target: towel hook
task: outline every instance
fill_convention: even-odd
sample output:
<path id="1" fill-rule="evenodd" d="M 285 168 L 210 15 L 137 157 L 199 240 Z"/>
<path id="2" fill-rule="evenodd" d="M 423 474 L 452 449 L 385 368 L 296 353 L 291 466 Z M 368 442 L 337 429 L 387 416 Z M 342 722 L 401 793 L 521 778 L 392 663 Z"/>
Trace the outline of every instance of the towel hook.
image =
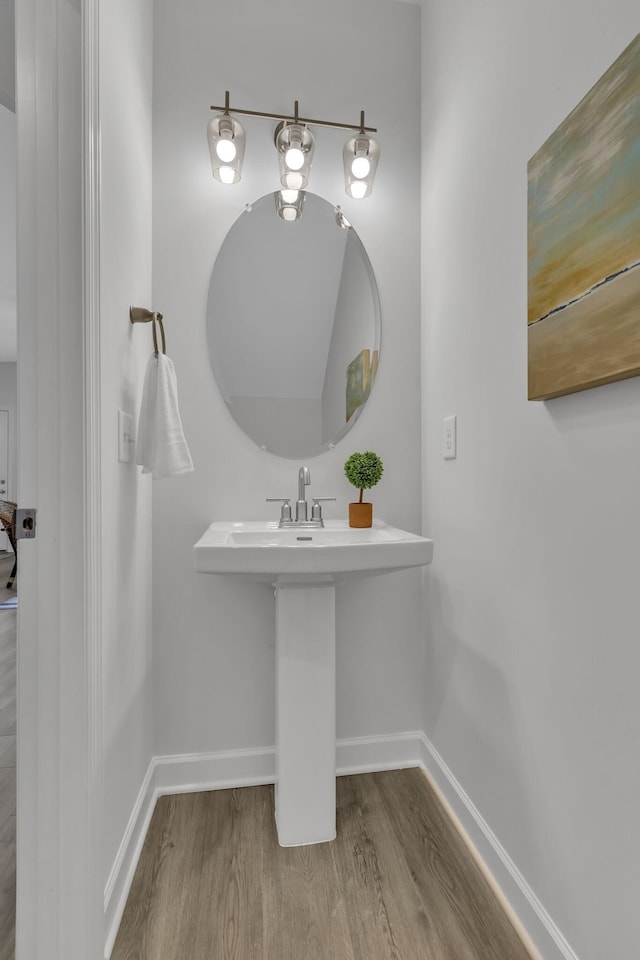
<path id="1" fill-rule="evenodd" d="M 160 327 L 162 346 L 162 353 L 166 355 L 166 342 L 163 324 L 163 315 L 159 312 L 155 311 L 151 311 L 145 308 L 130 306 L 130 321 L 132 324 L 140 322 L 152 322 L 152 331 L 155 356 L 159 355 L 156 328 L 156 320 Z"/>

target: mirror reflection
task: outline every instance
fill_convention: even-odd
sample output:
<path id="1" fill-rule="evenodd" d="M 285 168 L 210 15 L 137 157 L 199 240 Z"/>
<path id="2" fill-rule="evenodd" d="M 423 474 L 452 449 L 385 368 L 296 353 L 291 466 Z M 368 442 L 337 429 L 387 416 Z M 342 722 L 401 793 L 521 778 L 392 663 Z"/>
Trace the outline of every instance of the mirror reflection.
<path id="1" fill-rule="evenodd" d="M 298 459 L 312 456 L 338 442 L 358 418 L 370 394 L 377 370 L 380 339 L 380 318 L 378 294 L 371 266 L 362 242 L 339 209 L 315 194 L 304 193 L 297 220 L 283 219 L 281 191 L 260 198 L 243 212 L 226 236 L 212 271 L 207 308 L 207 338 L 210 358 L 217 384 L 235 421 L 253 441 L 276 455 Z"/>

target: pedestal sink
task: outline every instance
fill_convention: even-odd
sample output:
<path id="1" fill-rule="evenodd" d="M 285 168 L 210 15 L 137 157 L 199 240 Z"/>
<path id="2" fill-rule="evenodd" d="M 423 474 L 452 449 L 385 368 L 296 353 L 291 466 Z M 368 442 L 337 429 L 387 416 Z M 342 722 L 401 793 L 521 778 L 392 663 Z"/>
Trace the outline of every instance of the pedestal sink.
<path id="1" fill-rule="evenodd" d="M 194 547 L 194 565 L 197 572 L 212 574 L 231 574 L 273 583 L 276 601 L 276 723 L 277 759 L 275 809 L 279 843 L 284 847 L 329 841 L 335 838 L 335 586 L 352 578 L 383 574 L 402 569 L 430 564 L 433 554 L 433 541 L 377 521 L 368 529 L 351 529 L 345 521 L 327 521 L 321 529 L 292 528 L 280 530 L 276 522 L 213 522 Z"/>

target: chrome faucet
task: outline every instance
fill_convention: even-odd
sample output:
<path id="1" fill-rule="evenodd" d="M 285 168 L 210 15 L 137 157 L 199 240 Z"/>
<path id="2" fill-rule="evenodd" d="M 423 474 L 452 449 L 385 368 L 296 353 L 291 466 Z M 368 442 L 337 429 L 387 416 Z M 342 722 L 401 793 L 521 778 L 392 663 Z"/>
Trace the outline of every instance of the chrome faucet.
<path id="1" fill-rule="evenodd" d="M 310 484 L 310 472 L 307 466 L 303 466 L 299 468 L 298 481 L 298 499 L 296 503 L 296 522 L 306 522 L 308 519 L 308 505 L 306 500 L 305 487 Z"/>
<path id="2" fill-rule="evenodd" d="M 313 501 L 310 520 L 308 516 L 308 505 L 304 488 L 309 485 L 311 480 L 309 468 L 303 465 L 299 470 L 298 477 L 298 498 L 296 502 L 295 521 L 292 517 L 291 506 L 291 498 L 266 498 L 267 502 L 282 502 L 279 528 L 299 527 L 316 528 L 324 527 L 321 505 L 321 501 L 335 501 L 336 497 L 312 497 Z"/>

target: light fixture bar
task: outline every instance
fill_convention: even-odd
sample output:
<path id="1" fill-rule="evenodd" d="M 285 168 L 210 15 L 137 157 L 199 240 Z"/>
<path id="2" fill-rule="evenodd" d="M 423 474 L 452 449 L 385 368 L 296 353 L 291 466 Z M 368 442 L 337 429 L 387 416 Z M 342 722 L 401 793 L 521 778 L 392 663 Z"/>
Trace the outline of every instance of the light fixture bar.
<path id="1" fill-rule="evenodd" d="M 258 117 L 290 123 L 298 123 L 308 125 L 321 126 L 339 129 L 358 130 L 363 132 L 376 133 L 378 128 L 364 126 L 364 111 L 361 111 L 361 122 L 357 124 L 349 124 L 298 117 L 298 101 L 295 101 L 294 108 L 295 113 L 293 116 L 274 113 L 240 109 L 230 107 L 229 102 L 230 97 L 229 91 L 225 91 L 225 106 L 211 106 L 211 110 L 230 112 L 240 115 Z"/>

